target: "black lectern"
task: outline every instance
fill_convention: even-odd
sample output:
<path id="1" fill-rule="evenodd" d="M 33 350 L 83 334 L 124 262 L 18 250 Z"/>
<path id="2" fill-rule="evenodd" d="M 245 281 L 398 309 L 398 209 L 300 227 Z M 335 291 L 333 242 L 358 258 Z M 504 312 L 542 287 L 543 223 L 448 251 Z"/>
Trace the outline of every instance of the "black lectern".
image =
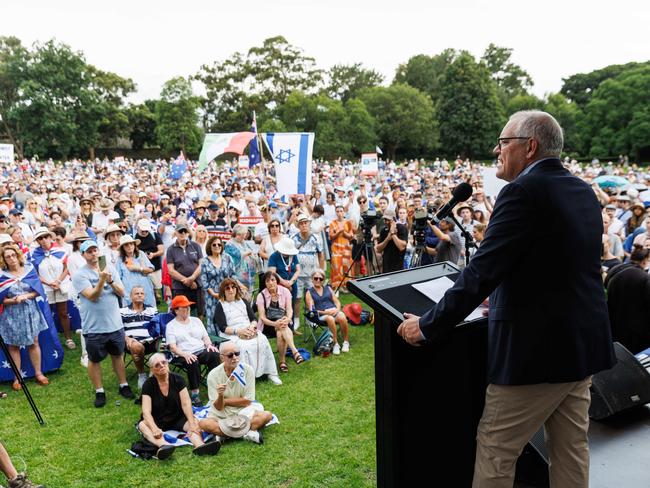
<path id="1" fill-rule="evenodd" d="M 487 319 L 479 319 L 459 324 L 451 333 L 432 344 L 416 347 L 407 344 L 395 333 L 405 311 L 421 315 L 436 303 L 411 285 L 446 276 L 454 282 L 460 270 L 449 262 L 432 265 L 351 281 L 348 286 L 352 293 L 375 309 L 375 353 L 377 468 L 378 487 L 430 486 L 452 488 L 471 487 L 474 466 L 476 429 L 483 410 L 486 385 Z M 517 474 L 524 470 L 537 479 L 546 477 L 545 464 L 534 458 L 533 465 L 521 467 L 523 455 L 518 464 Z"/>
<path id="2" fill-rule="evenodd" d="M 395 333 L 405 311 L 421 315 L 436 303 L 414 288 L 412 284 L 446 276 L 454 282 L 459 272 L 458 268 L 448 262 L 356 280 L 348 284 L 351 292 L 375 309 L 375 359 L 377 446 L 377 467 L 378 487 L 422 486 L 459 487 L 471 487 L 475 454 L 476 428 L 482 412 L 485 394 L 487 339 L 485 319 L 461 323 L 451 334 L 434 344 L 414 347 L 407 344 Z"/>

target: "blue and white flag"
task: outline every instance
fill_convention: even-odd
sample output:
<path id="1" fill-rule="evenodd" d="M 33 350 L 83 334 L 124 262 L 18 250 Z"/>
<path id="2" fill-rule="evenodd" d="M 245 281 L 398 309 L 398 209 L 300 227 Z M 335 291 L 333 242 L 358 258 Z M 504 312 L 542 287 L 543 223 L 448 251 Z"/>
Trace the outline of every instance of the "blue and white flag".
<path id="1" fill-rule="evenodd" d="M 234 377 L 242 386 L 246 386 L 245 375 L 245 370 L 242 364 L 243 363 L 239 363 L 232 373 L 230 378 Z"/>
<path id="2" fill-rule="evenodd" d="M 252 125 L 250 130 L 255 133 L 255 137 L 251 141 L 249 147 L 249 167 L 251 168 L 261 162 L 261 157 L 258 145 L 258 137 L 257 130 L 256 115 L 253 111 L 253 120 Z"/>
<path id="3" fill-rule="evenodd" d="M 170 177 L 174 180 L 179 180 L 184 174 L 187 170 L 187 163 L 184 157 L 183 151 L 181 151 L 179 155 L 174 162 L 172 162 L 170 170 Z"/>
<path id="4" fill-rule="evenodd" d="M 312 155 L 315 133 L 266 133 L 262 135 L 275 164 L 277 191 L 279 195 L 289 195 L 298 194 L 302 195 L 311 194 L 312 178 Z"/>

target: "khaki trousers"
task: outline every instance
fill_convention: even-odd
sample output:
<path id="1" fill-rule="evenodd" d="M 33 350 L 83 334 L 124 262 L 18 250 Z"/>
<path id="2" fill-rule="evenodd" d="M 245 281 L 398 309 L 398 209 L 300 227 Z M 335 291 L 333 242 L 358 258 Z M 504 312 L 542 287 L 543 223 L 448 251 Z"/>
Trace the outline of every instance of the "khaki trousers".
<path id="1" fill-rule="evenodd" d="M 588 433 L 591 375 L 582 381 L 567 383 L 524 385 L 488 385 L 484 410 L 477 431 L 477 449 L 473 484 L 473 488 L 512 488 L 514 481 L 516 462 L 525 445 L 540 427 L 544 424 L 546 445 L 549 456 L 549 476 L 551 488 L 588 488 L 589 466 Z"/>

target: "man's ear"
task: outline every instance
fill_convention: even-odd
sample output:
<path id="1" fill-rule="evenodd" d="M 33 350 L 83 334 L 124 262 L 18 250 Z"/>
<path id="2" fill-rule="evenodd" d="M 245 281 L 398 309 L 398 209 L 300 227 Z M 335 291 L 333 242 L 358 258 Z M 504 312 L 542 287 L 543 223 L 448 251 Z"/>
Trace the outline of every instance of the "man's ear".
<path id="1" fill-rule="evenodd" d="M 528 159 L 532 160 L 536 159 L 535 157 L 537 153 L 539 146 L 538 142 L 537 140 L 533 138 L 529 138 L 526 142 L 527 146 L 527 150 L 526 155 Z"/>

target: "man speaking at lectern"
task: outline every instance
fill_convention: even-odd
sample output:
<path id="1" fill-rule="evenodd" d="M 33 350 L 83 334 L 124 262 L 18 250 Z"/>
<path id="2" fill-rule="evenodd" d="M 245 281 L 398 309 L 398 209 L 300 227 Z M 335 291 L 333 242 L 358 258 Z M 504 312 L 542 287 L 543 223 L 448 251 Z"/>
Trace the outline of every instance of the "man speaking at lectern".
<path id="1" fill-rule="evenodd" d="M 488 335 L 488 384 L 484 409 L 477 432 L 477 447 L 473 488 L 512 487 L 517 459 L 523 448 L 541 426 L 545 426 L 550 463 L 549 476 L 552 487 L 586 488 L 588 484 L 589 460 L 587 432 L 591 374 L 612 367 L 615 361 L 600 268 L 602 218 L 599 203 L 589 185 L 568 173 L 559 160 L 563 144 L 563 130 L 551 115 L 538 111 L 523 111 L 512 114 L 493 150 L 498 157 L 497 176 L 509 182 L 499 194 L 483 242 L 473 258 L 438 304 L 422 317 L 407 314 L 397 331 L 408 343 L 415 345 L 449 331 L 489 296 Z"/>

